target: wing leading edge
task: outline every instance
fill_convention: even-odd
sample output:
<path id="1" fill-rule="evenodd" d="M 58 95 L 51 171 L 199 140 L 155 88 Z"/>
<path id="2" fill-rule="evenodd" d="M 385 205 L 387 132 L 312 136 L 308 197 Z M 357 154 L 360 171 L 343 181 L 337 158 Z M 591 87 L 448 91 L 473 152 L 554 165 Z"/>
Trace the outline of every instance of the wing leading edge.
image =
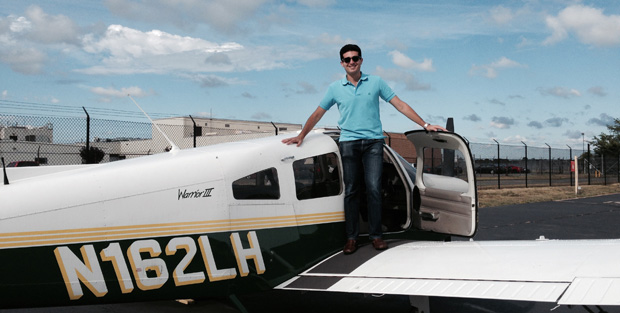
<path id="1" fill-rule="evenodd" d="M 532 241 L 438 242 L 392 242 L 389 250 L 377 252 L 367 245 L 352 255 L 337 254 L 296 277 L 275 288 L 279 289 L 384 294 L 395 294 L 415 296 L 431 296 L 553 302 L 563 305 L 620 305 L 620 240 L 537 240 Z"/>

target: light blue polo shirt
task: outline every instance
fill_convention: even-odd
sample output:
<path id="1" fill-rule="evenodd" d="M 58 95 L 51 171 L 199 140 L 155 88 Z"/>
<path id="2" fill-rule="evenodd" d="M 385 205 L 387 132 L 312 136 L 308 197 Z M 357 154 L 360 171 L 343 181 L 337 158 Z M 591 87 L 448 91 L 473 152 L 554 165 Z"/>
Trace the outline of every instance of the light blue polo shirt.
<path id="1" fill-rule="evenodd" d="M 386 82 L 378 76 L 362 74 L 361 78 L 356 87 L 345 78 L 344 79 L 331 83 L 324 97 L 319 106 L 328 111 L 336 103 L 341 116 L 338 123 L 341 130 L 340 141 L 349 141 L 361 139 L 383 139 L 384 137 L 380 118 L 379 97 L 388 103 L 395 95 L 392 89 L 388 86 Z"/>

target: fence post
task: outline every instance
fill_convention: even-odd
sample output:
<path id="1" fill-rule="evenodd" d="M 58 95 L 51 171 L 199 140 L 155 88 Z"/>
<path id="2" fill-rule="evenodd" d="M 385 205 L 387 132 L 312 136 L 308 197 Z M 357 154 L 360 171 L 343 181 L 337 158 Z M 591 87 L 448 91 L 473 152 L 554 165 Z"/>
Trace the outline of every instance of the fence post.
<path id="1" fill-rule="evenodd" d="M 549 156 L 549 186 L 552 186 L 552 164 L 551 151 L 551 147 L 546 143 L 544 144 L 548 146 Z"/>
<path id="2" fill-rule="evenodd" d="M 573 186 L 573 173 L 574 172 L 570 171 L 570 163 L 572 160 L 572 148 L 568 145 L 567 145 L 569 148 L 569 166 L 570 182 L 570 186 Z"/>
<path id="3" fill-rule="evenodd" d="M 3 169 L 4 185 L 9 185 L 9 182 L 8 177 L 6 173 L 6 169 L 4 157 L 1 157 L 0 159 L 2 166 Z"/>
<path id="4" fill-rule="evenodd" d="M 278 133 L 278 129 L 276 125 L 272 122 L 271 123 L 273 126 L 275 130 L 275 134 L 277 137 Z"/>
<path id="5" fill-rule="evenodd" d="M 603 177 L 604 181 L 604 185 L 607 185 L 607 179 L 606 174 L 605 161 L 604 154 L 605 153 L 601 154 L 601 170 Z"/>
<path id="6" fill-rule="evenodd" d="M 496 142 L 497 146 L 497 175 L 498 185 L 498 189 L 501 189 L 500 174 L 500 145 L 498 141 L 494 139 L 491 139 Z"/>
<path id="7" fill-rule="evenodd" d="M 591 165 L 590 148 L 590 143 L 588 143 L 588 150 L 587 157 L 588 163 L 587 167 L 588 181 L 588 185 L 591 185 L 591 175 L 590 171 Z"/>
<path id="8" fill-rule="evenodd" d="M 196 136 L 197 127 L 196 123 L 192 116 L 190 114 L 189 116 L 193 123 L 193 147 L 196 148 L 196 142 L 197 134 Z"/>
<path id="9" fill-rule="evenodd" d="M 89 143 L 90 139 L 90 117 L 86 109 L 83 107 L 84 112 L 85 112 L 87 117 L 86 132 L 86 149 L 85 153 L 86 157 L 86 161 L 90 159 L 90 148 Z"/>
<path id="10" fill-rule="evenodd" d="M 525 153 L 525 187 L 528 188 L 528 160 L 527 149 L 527 145 L 522 141 L 520 142 L 524 145 Z"/>

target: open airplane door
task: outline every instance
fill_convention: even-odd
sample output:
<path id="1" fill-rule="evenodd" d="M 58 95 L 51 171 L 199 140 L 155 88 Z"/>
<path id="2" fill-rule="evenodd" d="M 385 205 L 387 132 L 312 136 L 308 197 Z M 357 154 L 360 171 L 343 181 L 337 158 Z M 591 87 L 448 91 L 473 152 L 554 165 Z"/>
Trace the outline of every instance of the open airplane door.
<path id="1" fill-rule="evenodd" d="M 417 214 L 413 214 L 413 222 L 415 227 L 424 230 L 453 235 L 471 237 L 475 234 L 477 226 L 477 194 L 473 161 L 469 147 L 463 138 L 457 134 L 450 132 L 429 132 L 422 130 L 406 132 L 406 136 L 415 146 L 417 155 L 415 184 L 419 192 L 420 200 L 420 205 L 415 207 Z"/>

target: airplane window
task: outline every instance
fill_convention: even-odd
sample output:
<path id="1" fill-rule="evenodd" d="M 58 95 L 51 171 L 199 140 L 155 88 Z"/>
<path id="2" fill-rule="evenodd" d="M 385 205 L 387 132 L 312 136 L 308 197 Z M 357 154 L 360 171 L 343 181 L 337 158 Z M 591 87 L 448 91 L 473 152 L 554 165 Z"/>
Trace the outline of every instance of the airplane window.
<path id="1" fill-rule="evenodd" d="M 297 198 L 301 200 L 309 199 L 339 195 L 341 192 L 340 167 L 338 158 L 335 153 L 330 153 L 300 160 L 293 162 L 293 167 L 295 179 Z"/>
<path id="2" fill-rule="evenodd" d="M 424 164 L 423 173 L 428 174 L 433 174 L 439 176 L 458 178 L 461 182 L 454 181 L 454 183 L 446 185 L 447 181 L 443 180 L 444 183 L 433 186 L 442 189 L 449 189 L 463 192 L 467 191 L 467 184 L 468 178 L 466 168 L 465 159 L 462 153 L 458 150 L 444 149 L 432 149 L 428 148 L 424 150 Z M 427 184 L 434 180 L 432 175 L 428 176 L 424 176 L 425 183 Z"/>
<path id="3" fill-rule="evenodd" d="M 232 183 L 233 191 L 233 195 L 235 199 L 243 200 L 258 199 L 280 199 L 280 192 L 277 171 L 275 168 L 270 168 L 265 170 L 254 173 L 236 180 Z"/>

